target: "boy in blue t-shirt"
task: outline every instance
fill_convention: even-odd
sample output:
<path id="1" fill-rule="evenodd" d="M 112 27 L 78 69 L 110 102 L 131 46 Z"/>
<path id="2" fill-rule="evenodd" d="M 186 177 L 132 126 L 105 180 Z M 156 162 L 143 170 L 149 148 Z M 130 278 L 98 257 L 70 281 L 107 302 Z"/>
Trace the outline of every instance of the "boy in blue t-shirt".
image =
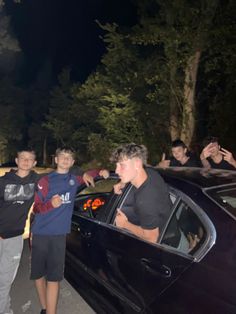
<path id="1" fill-rule="evenodd" d="M 56 310 L 59 292 L 59 282 L 63 279 L 66 241 L 66 234 L 70 232 L 71 219 L 73 210 L 75 197 L 78 186 L 85 181 L 91 182 L 91 176 L 94 177 L 100 173 L 98 171 L 94 171 L 84 174 L 83 177 L 73 175 L 69 171 L 74 163 L 74 151 L 70 148 L 64 147 L 56 149 L 55 161 L 57 165 L 56 171 L 42 177 L 38 184 L 37 191 L 35 195 L 35 199 L 34 210 L 35 216 L 32 228 L 32 250 L 31 273 L 31 279 L 35 280 L 36 287 L 42 307 L 41 314 L 56 314 Z"/>

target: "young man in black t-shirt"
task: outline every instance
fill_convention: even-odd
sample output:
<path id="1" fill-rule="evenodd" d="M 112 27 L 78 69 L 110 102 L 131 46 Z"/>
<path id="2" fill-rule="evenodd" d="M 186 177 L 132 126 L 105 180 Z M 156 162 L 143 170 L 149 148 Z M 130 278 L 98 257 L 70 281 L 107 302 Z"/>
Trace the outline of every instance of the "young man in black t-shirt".
<path id="1" fill-rule="evenodd" d="M 156 170 L 149 168 L 143 168 L 147 160 L 147 150 L 145 146 L 132 143 L 123 145 L 117 148 L 112 154 L 111 161 L 116 163 L 116 172 L 119 176 L 121 180 L 120 187 L 124 187 L 129 181 L 133 186 L 133 205 L 131 210 L 125 214 L 123 210 L 118 208 L 115 222 L 118 227 L 126 229 L 137 236 L 141 238 L 154 243 L 157 242 L 159 235 L 163 227 L 169 216 L 171 208 L 171 203 L 167 186 Z"/>
<path id="2" fill-rule="evenodd" d="M 204 142 L 205 146 L 200 155 L 200 158 L 203 165 L 206 168 L 224 169 L 227 170 L 236 170 L 236 161 L 233 156 L 231 152 L 225 149 L 220 147 L 218 140 L 218 138 L 214 137 L 207 137 Z"/>
<path id="3" fill-rule="evenodd" d="M 174 141 L 173 141 L 171 145 L 172 156 L 169 160 L 165 158 L 165 154 L 162 155 L 162 159 L 159 163 L 158 166 L 159 166 L 163 168 L 172 167 L 200 167 L 202 166 L 200 162 L 199 158 L 197 158 L 193 155 L 189 153 L 186 145 L 182 140 L 178 139 Z"/>

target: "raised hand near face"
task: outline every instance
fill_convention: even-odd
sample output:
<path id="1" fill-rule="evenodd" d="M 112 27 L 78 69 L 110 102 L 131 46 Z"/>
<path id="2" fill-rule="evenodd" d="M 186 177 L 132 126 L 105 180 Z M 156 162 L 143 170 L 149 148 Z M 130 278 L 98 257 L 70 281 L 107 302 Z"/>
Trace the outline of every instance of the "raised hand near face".
<path id="1" fill-rule="evenodd" d="M 164 168 L 168 168 L 170 165 L 170 160 L 166 159 L 166 154 L 164 153 L 163 152 L 161 160 L 158 164 L 158 166 Z"/>
<path id="2" fill-rule="evenodd" d="M 211 156 L 212 150 L 213 146 L 214 148 L 215 143 L 209 143 L 202 151 L 200 155 L 200 158 L 201 160 L 206 159 Z"/>
<path id="3" fill-rule="evenodd" d="M 232 165 L 236 168 L 236 161 L 233 156 L 231 152 L 223 148 L 221 148 L 220 153 L 221 154 L 222 154 L 224 160 L 228 162 L 228 163 Z"/>

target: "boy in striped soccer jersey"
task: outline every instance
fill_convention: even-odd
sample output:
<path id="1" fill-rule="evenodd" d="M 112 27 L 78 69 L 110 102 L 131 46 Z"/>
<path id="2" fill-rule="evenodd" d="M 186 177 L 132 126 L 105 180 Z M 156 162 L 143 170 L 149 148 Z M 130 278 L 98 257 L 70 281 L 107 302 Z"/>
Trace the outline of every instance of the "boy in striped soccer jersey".
<path id="1" fill-rule="evenodd" d="M 38 183 L 37 191 L 35 195 L 35 199 L 34 210 L 35 216 L 32 228 L 32 250 L 31 273 L 31 279 L 35 281 L 37 291 L 42 308 L 41 314 L 45 313 L 50 314 L 56 314 L 57 303 L 59 292 L 59 282 L 63 279 L 66 241 L 66 234 L 70 232 L 71 220 L 75 197 L 78 187 L 83 181 L 82 177 L 74 175 L 69 172 L 74 163 L 74 151 L 70 148 L 65 147 L 56 149 L 55 161 L 57 165 L 57 170 L 43 177 Z M 88 174 L 94 177 L 100 173 L 97 171 L 93 171 Z"/>

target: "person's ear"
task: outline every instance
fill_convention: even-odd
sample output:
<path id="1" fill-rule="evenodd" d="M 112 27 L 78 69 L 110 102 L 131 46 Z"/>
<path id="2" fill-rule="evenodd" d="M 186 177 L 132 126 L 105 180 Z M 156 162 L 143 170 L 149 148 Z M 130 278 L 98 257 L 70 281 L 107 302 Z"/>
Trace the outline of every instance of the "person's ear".
<path id="1" fill-rule="evenodd" d="M 137 158 L 136 157 L 135 164 L 135 169 L 137 170 L 141 168 L 143 163 L 142 163 L 141 159 Z"/>
<path id="2" fill-rule="evenodd" d="M 18 167 L 18 158 L 16 156 L 15 161 L 15 162 Z"/>

